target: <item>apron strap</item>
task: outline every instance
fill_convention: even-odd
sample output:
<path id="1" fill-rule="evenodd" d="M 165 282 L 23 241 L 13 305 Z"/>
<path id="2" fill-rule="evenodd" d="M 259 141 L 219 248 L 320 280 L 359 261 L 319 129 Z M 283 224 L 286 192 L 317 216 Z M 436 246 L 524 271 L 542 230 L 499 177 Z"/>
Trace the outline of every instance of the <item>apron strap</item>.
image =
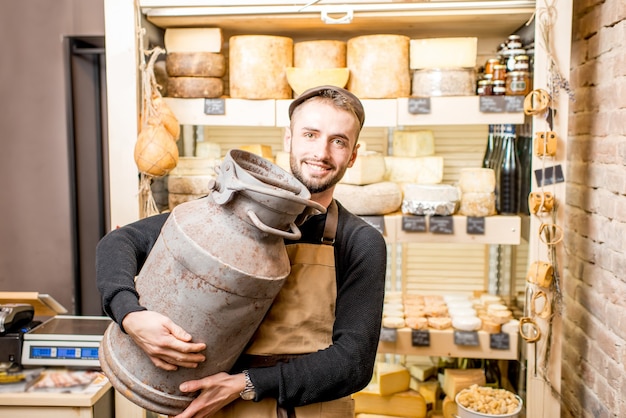
<path id="1" fill-rule="evenodd" d="M 327 210 L 327 214 L 325 224 L 324 233 L 321 242 L 324 245 L 328 245 L 333 246 L 335 241 L 337 227 L 338 221 L 338 207 L 336 201 L 333 199 Z"/>

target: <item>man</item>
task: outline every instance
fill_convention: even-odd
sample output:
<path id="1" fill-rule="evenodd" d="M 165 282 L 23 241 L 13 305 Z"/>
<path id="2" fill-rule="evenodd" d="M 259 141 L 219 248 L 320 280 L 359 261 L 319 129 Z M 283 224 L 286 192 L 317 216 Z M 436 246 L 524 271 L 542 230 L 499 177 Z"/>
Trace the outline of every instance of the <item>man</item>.
<path id="1" fill-rule="evenodd" d="M 351 214 L 333 199 L 334 187 L 357 157 L 358 138 L 365 116 L 361 101 L 346 90 L 328 85 L 304 91 L 289 107 L 290 125 L 284 136 L 285 149 L 290 152 L 290 165 L 293 175 L 309 189 L 312 199 L 329 209 L 326 214 L 313 216 L 301 225 L 302 238 L 296 242 L 285 241 L 292 266 L 292 272 L 249 345 L 232 370 L 181 384 L 181 392 L 201 392 L 178 418 L 203 417 L 296 417 L 353 418 L 353 401 L 348 396 L 369 384 L 373 370 L 381 323 L 386 265 L 386 246 L 380 233 L 361 219 Z M 104 309 L 145 352 L 156 366 L 166 370 L 174 370 L 178 367 L 195 367 L 204 360 L 205 344 L 192 342 L 192 336 L 160 313 L 148 311 L 140 306 L 133 282 L 155 241 L 167 215 L 158 215 L 144 219 L 112 232 L 102 239 L 97 248 L 97 282 L 103 298 Z M 314 273 L 303 274 L 310 268 L 315 268 Z"/>

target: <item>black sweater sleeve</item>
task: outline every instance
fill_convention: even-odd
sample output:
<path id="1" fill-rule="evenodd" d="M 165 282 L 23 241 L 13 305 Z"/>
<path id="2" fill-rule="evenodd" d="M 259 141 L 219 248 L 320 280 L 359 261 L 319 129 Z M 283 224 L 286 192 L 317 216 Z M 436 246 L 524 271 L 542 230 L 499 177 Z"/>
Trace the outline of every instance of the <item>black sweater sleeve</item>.
<path id="1" fill-rule="evenodd" d="M 274 397 L 282 406 L 297 406 L 335 399 L 351 394 L 365 387 L 371 380 L 381 327 L 387 252 L 384 240 L 380 233 L 362 220 L 340 209 L 340 220 L 335 249 L 338 291 L 332 345 L 326 349 L 281 363 L 275 366 L 250 370 L 251 379 L 255 385 L 259 398 Z"/>
<path id="2" fill-rule="evenodd" d="M 96 248 L 96 283 L 102 298 L 103 308 L 106 314 L 121 326 L 122 320 L 128 313 L 146 309 L 139 304 L 139 295 L 135 289 L 134 280 L 159 236 L 161 229 L 167 218 L 168 214 L 160 214 L 143 219 L 114 230 L 110 232 L 101 239 Z"/>

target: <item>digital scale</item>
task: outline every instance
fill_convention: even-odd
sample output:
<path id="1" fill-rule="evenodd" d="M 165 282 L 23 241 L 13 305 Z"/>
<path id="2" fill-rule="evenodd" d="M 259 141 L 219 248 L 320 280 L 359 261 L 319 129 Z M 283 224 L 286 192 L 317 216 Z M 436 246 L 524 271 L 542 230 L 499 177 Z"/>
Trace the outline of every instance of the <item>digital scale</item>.
<path id="1" fill-rule="evenodd" d="M 110 318 L 98 316 L 80 316 L 60 315 L 51 318 L 24 334 L 22 352 L 22 366 L 47 366 L 92 368 L 100 366 L 98 358 L 99 346 L 106 329 L 112 321 Z"/>

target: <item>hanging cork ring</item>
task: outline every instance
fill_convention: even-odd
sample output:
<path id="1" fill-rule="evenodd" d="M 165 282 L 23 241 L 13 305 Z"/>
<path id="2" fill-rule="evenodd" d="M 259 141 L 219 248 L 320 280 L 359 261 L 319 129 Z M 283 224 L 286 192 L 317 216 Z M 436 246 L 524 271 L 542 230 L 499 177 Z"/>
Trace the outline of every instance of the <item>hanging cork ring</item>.
<path id="1" fill-rule="evenodd" d="M 536 115 L 544 113 L 547 109 L 549 105 L 550 101 L 550 97 L 549 93 L 545 90 L 541 89 L 536 89 L 531 92 L 525 97 L 524 104 L 524 113 L 527 115 Z"/>
<path id="2" fill-rule="evenodd" d="M 529 343 L 533 343 L 537 341 L 541 338 L 541 332 L 539 328 L 533 319 L 529 317 L 520 317 L 519 328 L 520 336 Z"/>

